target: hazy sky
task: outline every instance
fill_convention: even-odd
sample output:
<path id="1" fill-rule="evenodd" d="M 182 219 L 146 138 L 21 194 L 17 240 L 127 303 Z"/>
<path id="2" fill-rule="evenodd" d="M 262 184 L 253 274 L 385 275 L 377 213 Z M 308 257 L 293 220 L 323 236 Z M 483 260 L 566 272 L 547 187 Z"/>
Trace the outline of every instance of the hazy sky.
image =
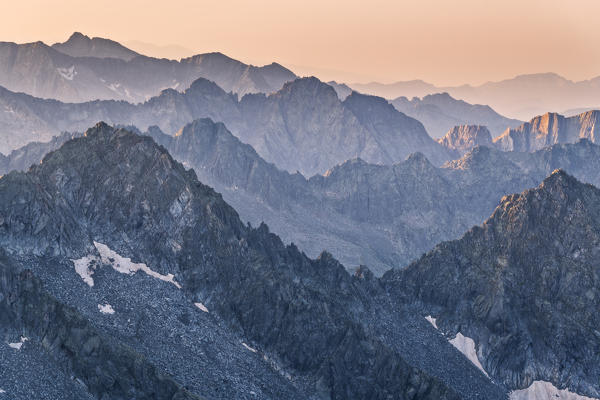
<path id="1" fill-rule="evenodd" d="M 107 37 L 123 42 L 135 40 L 161 45 L 178 45 L 198 52 L 219 51 L 246 62 L 261 64 L 277 61 L 301 74 L 314 73 L 321 78 L 354 81 L 377 80 L 387 82 L 420 78 L 442 86 L 507 78 L 521 73 L 556 72 L 570 79 L 579 80 L 600 75 L 600 0 L 456 0 L 336 1 L 314 0 L 290 1 L 281 0 L 213 1 L 172 0 L 166 1 L 144 0 L 25 0 L 13 1 L 3 0 L 0 40 L 22 42 L 41 40 L 49 44 L 65 40 L 75 30 L 91 36 Z"/>

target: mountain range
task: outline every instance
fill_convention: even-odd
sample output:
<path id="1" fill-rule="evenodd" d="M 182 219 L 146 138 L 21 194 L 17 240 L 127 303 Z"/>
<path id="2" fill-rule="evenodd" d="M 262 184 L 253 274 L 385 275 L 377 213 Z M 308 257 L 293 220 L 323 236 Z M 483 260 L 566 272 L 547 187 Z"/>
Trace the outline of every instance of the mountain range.
<path id="1" fill-rule="evenodd" d="M 41 98 L 51 98 L 66 102 L 80 102 L 101 99 L 125 100 L 135 103 L 147 100 L 166 88 L 185 89 L 196 79 L 203 77 L 214 81 L 226 91 L 241 95 L 253 92 L 272 92 L 281 88 L 284 83 L 297 78 L 292 72 L 276 63 L 260 67 L 245 64 L 219 53 L 200 54 L 178 61 L 148 57 L 137 53 L 111 40 L 99 38 L 91 38 L 76 32 L 65 42 L 49 46 L 41 42 L 22 44 L 0 42 L 0 85 L 14 92 L 22 92 Z"/>
<path id="2" fill-rule="evenodd" d="M 14 377 L 25 364 L 34 389 L 62 390 L 67 398 L 232 398 L 333 398 L 505 399 L 538 390 L 538 385 L 598 397 L 596 315 L 598 289 L 594 266 L 600 240 L 600 191 L 558 170 L 537 188 L 504 198 L 489 219 L 457 241 L 443 243 L 405 269 L 394 269 L 378 279 L 364 266 L 351 275 L 330 255 L 324 252 L 315 261 L 301 254 L 294 244 L 286 246 L 262 224 L 256 229 L 243 224 L 234 210 L 151 139 L 100 123 L 80 138 L 71 139 L 26 172 L 12 172 L 0 178 L 0 256 L 2 333 L 10 345 L 0 347 L 5 376 Z M 4 379 L 2 390 L 22 398 L 22 380 Z M 577 145 L 563 145 L 547 151 L 555 158 Z M 44 371 L 44 367 L 57 371 L 54 379 Z M 11 357 L 29 361 L 5 362 Z"/>
<path id="3" fill-rule="evenodd" d="M 483 104 L 488 105 L 501 114 L 511 118 L 522 120 L 528 120 L 537 115 L 543 114 L 549 111 L 556 112 L 562 112 L 567 110 L 584 108 L 582 111 L 600 107 L 600 76 L 587 80 L 575 82 L 554 73 L 532 74 L 520 75 L 513 78 L 495 82 L 488 82 L 477 86 L 465 85 L 450 87 L 437 86 L 421 81 L 411 81 L 388 84 L 374 83 L 364 84 L 347 84 L 353 89 L 361 92 L 380 96 L 391 99 L 403 96 L 409 98 L 416 96 L 421 97 L 432 94 L 448 92 L 452 97 L 474 104 Z"/>
<path id="4" fill-rule="evenodd" d="M 457 238 L 471 226 L 482 222 L 492 211 L 501 197 L 536 185 L 556 168 L 563 168 L 584 181 L 600 185 L 600 147 L 586 140 L 573 144 L 557 145 L 532 153 L 503 152 L 485 147 L 477 147 L 463 157 L 440 168 L 435 167 L 420 153 L 413 154 L 405 161 L 388 166 L 370 164 L 360 159 L 351 160 L 333 168 L 327 174 L 306 179 L 300 174 L 290 174 L 263 160 L 251 146 L 240 142 L 223 124 L 204 119 L 189 123 L 174 136 L 165 134 L 157 127 L 152 127 L 145 133 L 167 149 L 173 157 L 195 171 L 200 180 L 215 188 L 239 212 L 242 219 L 256 226 L 264 221 L 288 243 L 292 242 L 313 258 L 326 249 L 351 269 L 363 263 L 379 276 L 392 267 L 406 265 L 441 241 Z M 40 162 L 45 154 L 58 148 L 65 142 L 77 135 L 66 133 L 48 143 L 31 143 L 0 161 L 0 175 L 13 169 L 22 170 Z M 127 129 L 140 133 L 134 126 Z"/>
<path id="5" fill-rule="evenodd" d="M 477 104 L 473 105 L 461 100 L 456 100 L 447 93 L 439 93 L 425 96 L 421 98 L 414 97 L 410 100 L 405 97 L 396 98 L 390 102 L 398 110 L 422 122 L 430 135 L 434 138 L 440 138 L 455 126 L 466 125 L 484 125 L 494 137 L 499 135 L 509 128 L 517 128 L 523 121 L 507 118 L 497 113 L 489 106 Z"/>
<path id="6" fill-rule="evenodd" d="M 386 297 L 381 285 L 365 267 L 352 276 L 326 252 L 317 259 L 309 259 L 293 245 L 286 246 L 262 224 L 256 229 L 242 223 L 233 209 L 151 139 L 100 124 L 81 137 L 69 141 L 26 172 L 11 172 L 0 179 L 0 245 L 3 250 L 0 266 L 2 333 L 14 346 L 0 346 L 0 354 L 26 354 L 33 358 L 30 374 L 36 378 L 35 387 L 68 385 L 73 398 L 221 398 L 342 398 L 503 399 L 507 388 L 491 381 L 423 319 L 414 317 L 407 306 L 379 300 Z M 48 363 L 65 378 L 55 383 L 37 367 Z M 3 380 L 3 392 L 13 394 L 22 390 L 23 382 Z M 5 363 L 3 373 L 13 376 L 22 364 Z"/>
<path id="7" fill-rule="evenodd" d="M 428 135 L 421 123 L 399 112 L 384 99 L 354 93 L 342 102 L 338 98 L 333 88 L 315 78 L 302 78 L 285 84 L 283 88 L 271 95 L 249 94 L 238 100 L 236 95 L 227 93 L 216 84 L 200 77 L 184 92 L 168 89 L 144 103 L 133 104 L 122 101 L 98 101 L 83 103 L 62 103 L 58 101 L 38 99 L 25 94 L 13 93 L 5 89 L 0 90 L 0 139 L 0 151 L 6 153 L 31 141 L 45 141 L 64 131 L 82 131 L 99 121 L 106 121 L 112 124 L 134 125 L 143 131 L 155 124 L 168 134 L 174 134 L 182 127 L 195 119 L 206 117 L 223 122 L 242 141 L 252 145 L 263 158 L 290 172 L 299 171 L 307 176 L 324 172 L 333 166 L 353 157 L 361 157 L 370 162 L 390 164 L 402 160 L 415 151 L 423 152 L 434 164 L 439 165 L 450 159 L 448 152 Z"/>

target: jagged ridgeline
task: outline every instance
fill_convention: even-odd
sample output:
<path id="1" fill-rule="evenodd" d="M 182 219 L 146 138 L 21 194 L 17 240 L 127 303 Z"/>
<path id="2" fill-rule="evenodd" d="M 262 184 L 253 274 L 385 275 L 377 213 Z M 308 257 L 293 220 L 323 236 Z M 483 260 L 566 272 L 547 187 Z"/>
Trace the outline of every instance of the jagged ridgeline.
<path id="1" fill-rule="evenodd" d="M 512 388 L 526 388 L 534 383 L 549 382 L 558 388 L 595 398 L 600 397 L 600 349 L 598 308 L 600 304 L 600 280 L 598 264 L 600 253 L 600 190 L 591 185 L 581 183 L 561 170 L 556 170 L 537 188 L 505 197 L 490 218 L 481 226 L 474 227 L 459 240 L 443 243 L 404 270 L 391 271 L 382 277 L 382 282 L 392 296 L 403 301 L 417 301 L 422 308 L 422 313 L 435 319 L 438 328 L 449 337 L 459 333 L 474 340 L 479 361 L 490 376 Z M 575 398 L 563 393 L 558 398 Z"/>
<path id="2" fill-rule="evenodd" d="M 313 261 L 292 246 L 286 246 L 263 225 L 256 229 L 243 224 L 235 211 L 215 191 L 199 182 L 194 172 L 184 168 L 150 138 L 100 124 L 81 137 L 69 141 L 26 172 L 11 172 L 0 179 L 0 244 L 6 254 L 2 264 L 2 285 L 3 335 L 11 343 L 22 343 L 18 350 L 7 347 L 0 351 L 18 351 L 36 358 L 38 366 L 50 362 L 75 384 L 99 398 L 290 398 L 349 398 L 498 399 L 506 397 L 506 389 L 489 380 L 428 324 L 388 298 L 379 282 L 365 268 L 353 277 L 326 252 Z M 19 383 L 8 381 L 3 391 L 18 391 Z M 15 373 L 13 364 L 6 363 L 7 374 Z"/>

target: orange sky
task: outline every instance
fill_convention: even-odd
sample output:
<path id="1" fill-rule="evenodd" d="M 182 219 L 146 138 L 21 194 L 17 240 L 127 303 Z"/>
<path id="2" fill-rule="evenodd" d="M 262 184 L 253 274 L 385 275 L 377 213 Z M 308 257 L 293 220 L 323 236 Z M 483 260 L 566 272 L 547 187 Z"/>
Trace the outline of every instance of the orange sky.
<path id="1" fill-rule="evenodd" d="M 164 1 L 144 0 L 86 0 L 2 0 L 2 23 L 0 27 L 0 40 L 22 42 L 42 40 L 48 43 L 63 41 L 75 30 L 91 36 L 101 36 L 124 42 L 136 40 L 162 45 L 177 44 L 197 52 L 220 51 L 243 61 L 260 64 L 277 61 L 302 74 L 314 73 L 324 80 L 359 81 L 377 80 L 387 82 L 420 78 L 442 86 L 507 78 L 521 73 L 556 72 L 570 79 L 579 80 L 600 75 L 600 31 L 598 20 L 600 0 L 457 0 L 335 1 L 313 0 L 291 1 L 280 0 L 212 1 L 174 0 Z"/>

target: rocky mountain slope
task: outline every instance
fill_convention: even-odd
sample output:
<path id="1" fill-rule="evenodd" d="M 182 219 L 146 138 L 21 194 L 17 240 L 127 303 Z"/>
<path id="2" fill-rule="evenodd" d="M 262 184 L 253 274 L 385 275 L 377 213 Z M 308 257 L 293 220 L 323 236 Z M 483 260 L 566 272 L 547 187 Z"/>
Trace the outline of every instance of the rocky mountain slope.
<path id="1" fill-rule="evenodd" d="M 262 224 L 257 230 L 243 224 L 234 210 L 219 195 L 199 181 L 151 139 L 100 124 L 79 138 L 69 141 L 27 172 L 11 172 L 0 179 L 0 246 L 7 252 L 0 265 L 3 276 L 1 305 L 7 328 L 28 338 L 23 347 L 38 346 L 52 362 L 97 398 L 286 398 L 325 398 L 505 399 L 506 390 L 488 379 L 425 321 L 390 302 L 379 284 L 364 267 L 353 277 L 326 252 L 314 261 L 301 254 L 294 245 L 286 246 Z"/>
<path id="2" fill-rule="evenodd" d="M 462 100 L 456 100 L 447 93 L 429 94 L 421 98 L 415 97 L 410 100 L 406 97 L 399 97 L 391 101 L 396 109 L 422 122 L 430 135 L 435 138 L 440 138 L 454 126 L 465 125 L 485 125 L 494 137 L 502 133 L 508 128 L 517 128 L 523 121 L 507 118 L 499 114 L 487 105 L 470 104 Z"/>
<path id="3" fill-rule="evenodd" d="M 258 94 L 246 95 L 239 102 L 236 96 L 227 93 L 213 82 L 200 78 L 183 92 L 168 90 L 144 103 L 135 105 L 123 102 L 101 101 L 74 104 L 38 99 L 4 90 L 0 94 L 0 104 L 6 104 L 5 110 L 0 109 L 0 121 L 5 121 L 6 131 L 0 131 L 0 151 L 7 152 L 32 140 L 37 135 L 44 140 L 63 131 L 83 131 L 101 119 L 112 124 L 134 125 L 145 131 L 150 125 L 157 125 L 166 133 L 173 134 L 186 124 L 198 118 L 208 117 L 216 121 L 222 121 L 241 140 L 252 145 L 263 158 L 291 172 L 299 171 L 308 176 L 325 171 L 335 165 L 353 157 L 361 157 L 370 162 L 390 164 L 402 160 L 415 151 L 421 151 L 438 166 L 450 159 L 445 149 L 429 137 L 419 122 L 397 111 L 384 99 L 356 94 L 349 96 L 344 102 L 340 101 L 331 87 L 314 78 L 304 78 L 285 84 L 282 89 L 271 95 Z"/>
<path id="4" fill-rule="evenodd" d="M 0 85 L 14 92 L 23 92 L 37 97 L 57 99 L 66 102 L 81 102 L 102 99 L 124 100 L 135 103 L 145 101 L 166 88 L 181 90 L 188 88 L 193 81 L 201 77 L 217 82 L 224 90 L 241 95 L 254 92 L 272 92 L 281 88 L 285 82 L 297 78 L 292 72 L 276 63 L 260 67 L 245 64 L 219 53 L 202 54 L 178 61 L 148 57 L 138 54 L 115 42 L 100 38 L 91 39 L 75 32 L 67 42 L 50 46 L 40 42 L 22 44 L 0 42 Z"/>
<path id="5" fill-rule="evenodd" d="M 483 146 L 492 147 L 493 145 L 492 137 L 489 130 L 485 126 L 477 125 L 460 125 L 452 128 L 441 138 L 437 141 L 454 154 L 455 158 L 459 158 L 477 146 Z"/>
<path id="6" fill-rule="evenodd" d="M 599 368 L 600 343 L 598 330 L 600 326 L 597 311 L 600 292 L 597 262 L 600 250 L 600 190 L 593 186 L 581 183 L 561 170 L 556 170 L 537 188 L 505 197 L 489 219 L 481 226 L 474 227 L 459 240 L 443 243 L 404 270 L 394 270 L 384 276 L 383 281 L 392 296 L 413 302 L 417 300 L 422 308 L 422 315 L 428 315 L 439 329 L 450 338 L 459 334 L 474 340 L 478 360 L 489 375 L 512 389 L 523 389 L 540 382 L 548 382 L 561 389 L 596 398 L 600 397 Z"/>
<path id="7" fill-rule="evenodd" d="M 438 169 L 417 153 L 403 162 L 390 166 L 373 165 L 360 160 L 352 160 L 335 167 L 325 176 L 316 176 L 308 180 L 299 174 L 290 174 L 263 160 L 251 146 L 242 143 L 221 124 L 206 120 L 198 120 L 186 126 L 174 136 L 166 135 L 158 127 L 151 127 L 145 134 L 151 136 L 188 168 L 193 168 L 201 181 L 215 188 L 239 212 L 242 219 L 256 226 L 264 221 L 288 243 L 293 242 L 310 256 L 315 258 L 325 248 L 350 269 L 365 263 L 378 275 L 393 267 L 405 265 L 443 240 L 457 238 L 473 225 L 482 223 L 493 210 L 502 196 L 535 186 L 556 168 L 563 168 L 584 181 L 600 185 L 600 147 L 585 140 L 576 144 L 558 145 L 533 153 L 507 153 L 480 146 L 460 159 Z M 4 164 L 0 160 L 0 175 L 14 169 L 23 169 L 40 162 L 42 154 L 59 147 L 73 135 L 67 134 L 53 141 L 43 150 L 45 144 L 33 143 L 12 153 Z"/>
<path id="8" fill-rule="evenodd" d="M 507 129 L 501 136 L 494 138 L 494 144 L 500 149 L 506 151 L 516 151 L 525 152 L 538 150 L 547 146 L 559 143 L 572 143 L 583 138 L 596 142 L 600 137 L 600 111 L 589 111 L 572 117 L 567 117 L 554 113 L 549 113 L 536 117 L 516 128 L 512 129 Z"/>

